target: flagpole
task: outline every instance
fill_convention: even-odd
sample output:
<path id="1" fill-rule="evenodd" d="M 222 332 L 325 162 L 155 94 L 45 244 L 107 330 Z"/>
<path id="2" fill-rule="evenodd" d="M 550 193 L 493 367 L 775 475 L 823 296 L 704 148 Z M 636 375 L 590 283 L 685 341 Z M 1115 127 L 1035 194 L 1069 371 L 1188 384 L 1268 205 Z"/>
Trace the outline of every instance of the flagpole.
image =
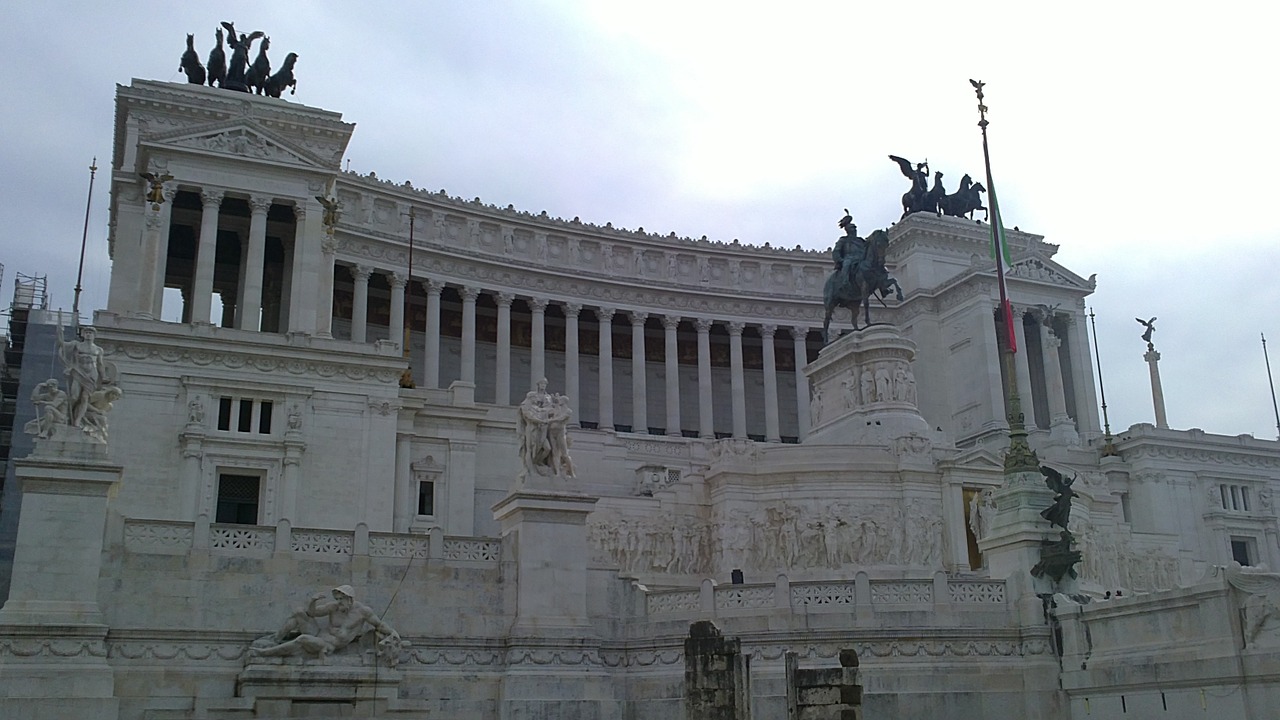
<path id="1" fill-rule="evenodd" d="M 1275 412 L 1277 429 L 1277 439 L 1280 440 L 1280 408 L 1277 404 L 1275 389 L 1272 375 L 1266 343 L 1265 334 L 1262 334 L 1262 344 L 1273 404 L 1273 411 Z"/>
<path id="2" fill-rule="evenodd" d="M 1016 350 L 1016 338 L 1013 328 L 1012 310 L 1008 298 L 1004 275 L 1004 262 L 1005 242 L 997 197 L 992 177 L 987 130 L 989 123 L 985 116 L 988 107 L 984 104 L 983 82 L 970 80 L 977 95 L 980 120 L 978 124 L 981 129 L 988 198 L 991 206 L 989 214 L 995 258 L 1001 310 L 1006 336 L 1002 354 L 1005 372 L 1001 374 L 1007 403 L 1006 408 L 1010 442 L 1004 461 L 1006 475 L 1039 471 L 1039 458 L 1028 444 L 1025 420 L 1017 390 L 1014 357 Z"/>
<path id="3" fill-rule="evenodd" d="M 82 288 L 82 280 L 84 260 L 87 243 L 87 232 L 90 216 L 91 204 L 94 181 L 96 174 L 96 155 L 92 160 L 90 168 L 91 174 L 86 204 L 86 208 L 76 283 L 74 290 L 73 309 L 73 324 L 78 329 L 80 322 L 79 317 L 79 301 Z"/>
<path id="4" fill-rule="evenodd" d="M 1089 315 L 1092 331 L 1101 400 L 1101 405 L 1104 422 L 1104 445 L 1101 453 L 1101 457 L 1120 456 L 1114 445 L 1109 425 L 1107 405 L 1105 398 L 1105 391 L 1097 339 L 1095 315 L 1092 308 L 1089 308 Z"/>

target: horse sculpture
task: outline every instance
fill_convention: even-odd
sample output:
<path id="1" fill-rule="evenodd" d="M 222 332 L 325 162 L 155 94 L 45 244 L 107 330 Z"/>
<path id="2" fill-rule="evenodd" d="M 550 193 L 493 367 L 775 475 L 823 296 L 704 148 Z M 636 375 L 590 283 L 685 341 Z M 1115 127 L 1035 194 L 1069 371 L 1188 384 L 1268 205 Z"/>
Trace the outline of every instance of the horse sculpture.
<path id="1" fill-rule="evenodd" d="M 984 210 L 984 220 L 987 209 L 983 205 L 980 193 L 987 191 L 981 183 L 973 183 L 971 178 L 967 173 L 961 179 L 959 188 L 956 193 L 944 196 L 939 200 L 938 207 L 940 213 L 950 216 L 972 218 L 973 212 L 977 210 Z"/>
<path id="2" fill-rule="evenodd" d="M 191 34 L 187 34 L 187 48 L 181 57 L 179 70 L 186 74 L 188 82 L 192 84 L 203 85 L 205 81 L 206 75 L 205 69 L 200 63 L 198 54 L 194 48 L 194 36 Z"/>
<path id="3" fill-rule="evenodd" d="M 903 298 L 902 289 L 896 280 L 888 274 L 884 267 L 884 260 L 889 240 L 887 233 L 883 230 L 876 230 L 866 240 L 867 247 L 863 260 L 848 271 L 839 267 L 828 277 L 824 289 L 824 306 L 825 312 L 823 330 L 824 343 L 830 342 L 829 327 L 835 307 L 846 307 L 851 311 L 854 330 L 859 329 L 857 319 L 860 309 L 864 314 L 865 327 L 871 325 L 869 313 L 871 296 L 879 291 L 881 302 L 889 295 L 890 291 L 896 289 L 896 297 L 900 302 Z"/>
<path id="4" fill-rule="evenodd" d="M 223 33 L 222 29 L 216 29 L 216 46 L 211 50 L 206 64 L 208 73 L 208 86 L 213 87 L 216 81 L 220 88 L 227 75 L 227 61 L 223 44 Z"/>
<path id="5" fill-rule="evenodd" d="M 280 98 L 285 87 L 291 87 L 290 94 L 294 94 L 296 90 L 296 80 L 293 74 L 293 68 L 298 56 L 294 53 L 288 53 L 280 70 L 275 74 L 270 76 L 265 83 L 265 95 L 275 98 Z"/>
<path id="6" fill-rule="evenodd" d="M 264 94 L 265 86 L 270 74 L 270 64 L 267 54 L 270 43 L 270 37 L 264 37 L 260 45 L 258 54 L 248 69 L 245 79 L 245 84 L 254 94 Z"/>

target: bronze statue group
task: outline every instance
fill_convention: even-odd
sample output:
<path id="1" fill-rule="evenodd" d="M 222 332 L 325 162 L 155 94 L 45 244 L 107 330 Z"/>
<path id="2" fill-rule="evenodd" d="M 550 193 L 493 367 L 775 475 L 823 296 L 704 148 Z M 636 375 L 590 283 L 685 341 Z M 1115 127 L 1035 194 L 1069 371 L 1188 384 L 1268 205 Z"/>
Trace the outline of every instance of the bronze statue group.
<path id="1" fill-rule="evenodd" d="M 291 88 L 290 95 L 296 91 L 296 81 L 292 71 L 298 57 L 296 53 L 289 53 L 280 69 L 273 75 L 267 54 L 271 40 L 261 31 L 237 35 L 233 23 L 223 21 L 222 26 L 227 30 L 227 44 L 232 50 L 228 59 L 223 44 L 223 32 L 221 28 L 215 30 L 216 45 L 210 53 L 206 65 L 202 65 L 194 46 L 194 35 L 187 34 L 187 49 L 182 55 L 179 69 L 186 74 L 189 83 L 213 87 L 242 92 L 248 92 L 280 98 L 285 88 Z M 262 39 L 257 56 L 250 64 L 249 56 L 253 42 Z"/>

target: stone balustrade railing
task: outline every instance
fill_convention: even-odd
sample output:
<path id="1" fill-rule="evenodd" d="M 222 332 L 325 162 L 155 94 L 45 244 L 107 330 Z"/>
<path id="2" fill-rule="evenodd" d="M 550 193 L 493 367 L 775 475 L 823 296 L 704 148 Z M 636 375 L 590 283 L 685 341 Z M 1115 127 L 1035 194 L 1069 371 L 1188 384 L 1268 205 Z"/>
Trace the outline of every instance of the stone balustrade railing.
<path id="1" fill-rule="evenodd" d="M 485 537 L 446 537 L 438 530 L 423 535 L 370 532 L 363 522 L 351 531 L 291 527 L 284 519 L 274 526 L 266 526 L 211 523 L 203 516 L 194 522 L 129 519 L 125 520 L 123 541 L 126 551 L 134 553 L 184 555 L 194 551 L 251 556 L 267 556 L 283 552 L 301 557 L 348 558 L 354 556 L 437 560 L 460 564 L 496 565 L 502 558 L 502 540 Z"/>
<path id="2" fill-rule="evenodd" d="M 942 606 L 962 610 L 1005 610 L 1007 596 L 1004 580 L 971 580 L 950 578 L 941 572 L 928 579 L 871 579 L 864 573 L 858 573 L 853 580 L 841 580 L 793 583 L 783 574 L 772 584 L 717 585 L 706 579 L 700 588 L 646 592 L 645 607 L 647 616 L 654 619 L 740 615 L 781 609 L 805 613 L 852 612 L 855 607 L 877 608 L 885 610 L 907 610 Z"/>

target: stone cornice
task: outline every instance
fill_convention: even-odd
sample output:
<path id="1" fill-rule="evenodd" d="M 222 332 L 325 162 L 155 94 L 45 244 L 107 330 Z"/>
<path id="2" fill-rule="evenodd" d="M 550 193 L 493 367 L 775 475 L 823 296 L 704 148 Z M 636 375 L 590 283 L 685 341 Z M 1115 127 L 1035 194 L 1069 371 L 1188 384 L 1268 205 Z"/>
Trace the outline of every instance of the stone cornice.
<path id="1" fill-rule="evenodd" d="M 99 342 L 108 358 L 120 364 L 127 360 L 162 363 L 175 366 L 176 375 L 189 375 L 192 368 L 206 367 L 238 371 L 253 369 L 267 375 L 359 381 L 383 385 L 394 394 L 404 366 L 398 352 L 393 355 L 379 354 L 372 345 L 363 350 L 351 343 L 280 335 L 117 318 L 105 313 L 98 313 Z"/>
<path id="2" fill-rule="evenodd" d="M 1229 436 L 1209 434 L 1197 429 L 1182 431 L 1156 428 L 1152 425 L 1144 423 L 1135 425 L 1115 437 L 1115 445 L 1124 460 L 1131 463 L 1140 459 L 1150 459 L 1154 464 L 1169 463 L 1252 468 L 1272 472 L 1280 468 L 1280 442 L 1259 439 L 1249 435 Z"/>

